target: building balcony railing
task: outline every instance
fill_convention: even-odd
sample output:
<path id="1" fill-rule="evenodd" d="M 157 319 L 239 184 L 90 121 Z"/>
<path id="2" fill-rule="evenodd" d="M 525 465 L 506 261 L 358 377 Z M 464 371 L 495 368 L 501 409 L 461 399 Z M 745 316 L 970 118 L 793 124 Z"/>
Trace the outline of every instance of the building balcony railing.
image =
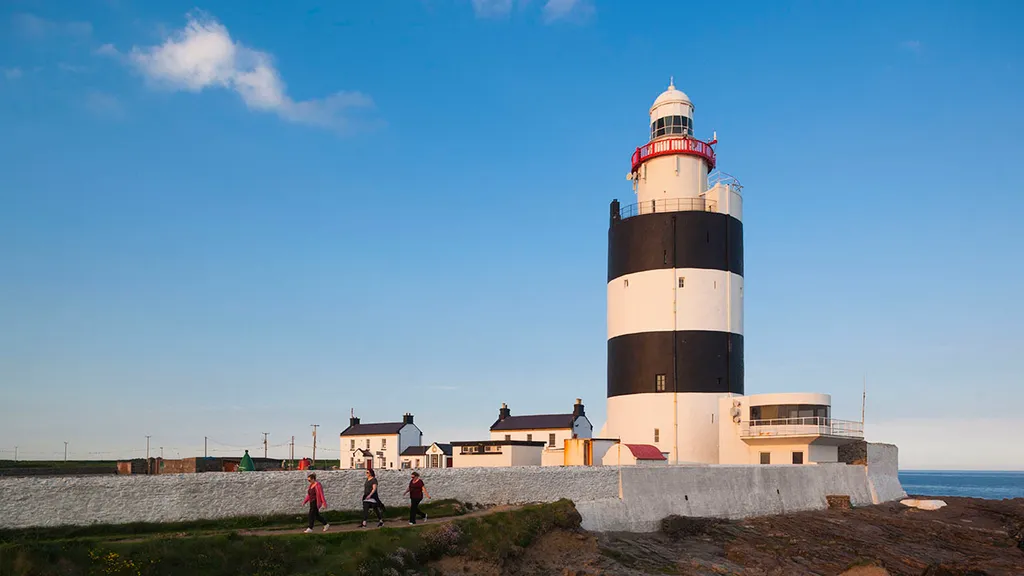
<path id="1" fill-rule="evenodd" d="M 741 422 L 740 438 L 761 438 L 807 436 L 818 436 L 848 438 L 863 438 L 863 424 L 859 422 L 840 420 L 824 417 L 806 417 L 766 420 L 753 420 Z"/>
<path id="2" fill-rule="evenodd" d="M 659 156 L 677 154 L 697 156 L 705 160 L 709 171 L 714 170 L 716 163 L 715 152 L 710 143 L 692 138 L 680 138 L 664 138 L 652 141 L 636 149 L 631 158 L 631 172 L 636 172 L 642 163 L 651 158 Z"/>
<path id="3" fill-rule="evenodd" d="M 653 200 L 624 206 L 619 209 L 619 218 L 624 219 L 639 215 L 658 213 L 689 211 L 702 211 L 717 212 L 717 201 L 701 198 L 671 198 L 660 200 Z"/>

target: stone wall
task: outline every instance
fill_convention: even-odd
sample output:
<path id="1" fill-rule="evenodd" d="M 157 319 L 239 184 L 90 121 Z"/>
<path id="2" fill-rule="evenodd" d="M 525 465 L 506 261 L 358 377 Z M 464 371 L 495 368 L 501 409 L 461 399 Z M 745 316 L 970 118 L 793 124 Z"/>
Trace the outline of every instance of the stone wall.
<path id="1" fill-rule="evenodd" d="M 877 449 L 878 468 L 840 464 L 759 466 L 558 467 L 430 469 L 419 470 L 432 497 L 484 504 L 511 504 L 552 501 L 565 497 L 575 501 L 587 530 L 655 531 L 659 519 L 671 514 L 736 518 L 827 508 L 826 495 L 849 495 L 853 506 L 868 505 L 902 491 L 895 473 L 895 446 Z M 53 478 L 0 478 L 0 528 L 99 523 L 160 522 L 290 513 L 301 514 L 306 490 L 305 471 Z M 329 509 L 360 509 L 364 472 L 360 470 L 316 471 L 324 486 Z M 381 496 L 387 506 L 408 504 L 402 495 L 410 478 L 404 470 L 381 470 L 379 474 Z M 41 491 L 49 496 L 42 501 L 37 497 Z"/>

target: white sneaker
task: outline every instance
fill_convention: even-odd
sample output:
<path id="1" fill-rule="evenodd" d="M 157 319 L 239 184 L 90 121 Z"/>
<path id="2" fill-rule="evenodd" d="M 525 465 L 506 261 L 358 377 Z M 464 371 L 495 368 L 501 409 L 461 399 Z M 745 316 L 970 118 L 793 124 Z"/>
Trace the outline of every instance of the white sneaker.
<path id="1" fill-rule="evenodd" d="M 312 533 L 312 529 L 308 528 L 303 531 L 305 533 Z"/>
<path id="2" fill-rule="evenodd" d="M 327 532 L 329 530 L 330 526 L 330 524 L 325 524 L 323 528 L 323 532 Z"/>

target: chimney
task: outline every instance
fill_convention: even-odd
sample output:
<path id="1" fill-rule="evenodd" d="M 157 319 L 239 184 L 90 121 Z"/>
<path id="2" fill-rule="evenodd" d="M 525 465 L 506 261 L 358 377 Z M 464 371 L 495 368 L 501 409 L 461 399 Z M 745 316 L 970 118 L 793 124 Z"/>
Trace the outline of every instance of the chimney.
<path id="1" fill-rule="evenodd" d="M 505 403 L 502 403 L 501 409 L 499 411 L 499 421 L 502 421 L 510 416 L 510 411 Z"/>
<path id="2" fill-rule="evenodd" d="M 357 416 L 356 418 L 354 415 L 350 417 L 350 427 L 352 427 L 356 426 L 360 424 L 360 420 Z"/>
<path id="3" fill-rule="evenodd" d="M 403 421 L 402 419 L 403 424 L 413 424 L 414 417 L 413 415 L 409 413 L 405 413 L 403 416 Z"/>
<path id="4" fill-rule="evenodd" d="M 585 416 L 584 406 L 580 398 L 577 398 L 572 412 L 573 416 L 573 421 L 582 416 Z"/>

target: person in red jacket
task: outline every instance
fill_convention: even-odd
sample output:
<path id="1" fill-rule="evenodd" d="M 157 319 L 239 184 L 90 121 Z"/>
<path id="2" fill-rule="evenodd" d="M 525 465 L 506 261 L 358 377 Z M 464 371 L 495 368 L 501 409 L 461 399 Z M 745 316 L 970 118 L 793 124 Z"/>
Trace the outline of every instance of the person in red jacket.
<path id="1" fill-rule="evenodd" d="M 430 496 L 423 482 L 420 478 L 419 473 L 414 471 L 411 475 L 411 481 L 405 493 L 409 494 L 411 503 L 410 510 L 410 518 L 409 525 L 415 525 L 417 517 L 421 517 L 425 522 L 427 515 L 419 510 L 419 505 L 425 495 L 429 500 Z"/>
<path id="2" fill-rule="evenodd" d="M 306 497 L 302 504 L 309 503 L 308 528 L 303 532 L 311 533 L 314 526 L 314 522 L 318 520 L 323 524 L 323 531 L 327 532 L 330 526 L 320 513 L 320 508 L 326 508 L 327 503 L 323 491 L 322 486 L 317 480 L 314 472 L 307 477 L 309 484 Z"/>

